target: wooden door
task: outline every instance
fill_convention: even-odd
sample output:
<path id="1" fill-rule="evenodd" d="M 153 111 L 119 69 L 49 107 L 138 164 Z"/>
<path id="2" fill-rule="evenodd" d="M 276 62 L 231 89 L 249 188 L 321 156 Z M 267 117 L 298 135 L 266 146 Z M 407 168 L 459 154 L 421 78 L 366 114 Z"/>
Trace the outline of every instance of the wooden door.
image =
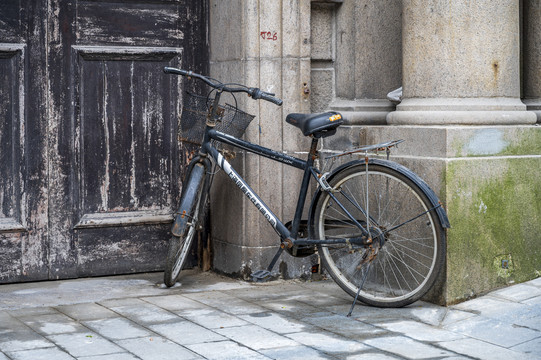
<path id="1" fill-rule="evenodd" d="M 207 1 L 167 0 L 50 0 L 32 1 L 2 0 L 0 8 L 1 29 L 20 29 L 29 39 L 12 31 L 0 30 L 0 62 L 3 84 L 12 87 L 0 93 L 0 102 L 13 105 L 0 111 L 1 117 L 11 119 L 9 123 L 0 125 L 0 137 L 12 141 L 0 144 L 2 164 L 0 170 L 11 173 L 12 177 L 0 181 L 0 200 L 0 228 L 2 240 L 9 243 L 9 251 L 0 250 L 0 261 L 7 259 L 12 265 L 0 265 L 11 281 L 47 278 L 51 279 L 160 270 L 163 266 L 172 212 L 178 201 L 183 160 L 177 137 L 182 80 L 163 73 L 163 66 L 179 66 L 205 72 L 208 66 L 207 39 Z M 14 277 L 18 263 L 31 261 L 39 274 L 31 277 Z"/>

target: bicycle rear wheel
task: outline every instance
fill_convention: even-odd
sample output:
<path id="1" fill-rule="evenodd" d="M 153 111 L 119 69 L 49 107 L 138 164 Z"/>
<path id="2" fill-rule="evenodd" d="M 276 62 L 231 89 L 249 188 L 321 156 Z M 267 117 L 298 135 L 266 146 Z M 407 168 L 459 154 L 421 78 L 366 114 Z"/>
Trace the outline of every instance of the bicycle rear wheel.
<path id="1" fill-rule="evenodd" d="M 192 170 L 187 176 L 187 180 L 185 183 L 185 189 L 181 196 L 179 211 L 178 227 L 176 231 L 180 236 L 172 235 L 169 244 L 164 273 L 164 282 L 166 286 L 170 287 L 175 284 L 185 263 L 195 236 L 199 227 L 201 213 L 200 209 L 204 192 L 203 186 L 205 177 L 205 167 L 201 164 L 195 164 Z"/>
<path id="2" fill-rule="evenodd" d="M 330 182 L 335 197 L 364 228 L 368 225 L 372 238 L 376 239 L 371 246 L 337 245 L 319 246 L 318 250 L 323 264 L 335 282 L 351 296 L 355 296 L 365 273 L 369 271 L 359 296 L 359 300 L 367 304 L 380 307 L 402 307 L 420 299 L 433 285 L 444 262 L 445 246 L 444 232 L 433 206 L 420 188 L 411 180 L 400 172 L 380 164 L 368 164 L 368 172 L 364 164 L 359 164 L 345 169 L 334 176 Z M 320 239 L 357 237 L 361 235 L 361 231 L 356 227 L 343 209 L 326 193 L 322 193 L 316 205 L 312 221 L 316 238 Z"/>

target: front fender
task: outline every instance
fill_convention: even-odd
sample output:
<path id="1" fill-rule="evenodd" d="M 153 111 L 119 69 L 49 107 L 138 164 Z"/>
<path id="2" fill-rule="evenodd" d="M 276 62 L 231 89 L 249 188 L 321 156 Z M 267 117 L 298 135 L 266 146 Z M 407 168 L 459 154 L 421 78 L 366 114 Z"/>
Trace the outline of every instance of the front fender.
<path id="1" fill-rule="evenodd" d="M 206 158 L 202 160 L 197 159 L 191 162 L 189 166 L 187 176 L 183 184 L 182 194 L 180 200 L 181 202 L 175 216 L 171 231 L 174 236 L 181 236 L 181 229 L 184 229 L 185 223 L 189 220 L 185 215 L 186 212 L 190 211 L 189 207 L 194 201 L 198 201 L 197 196 L 199 196 L 200 191 L 206 191 L 206 175 L 208 174 L 210 167 L 210 161 Z"/>

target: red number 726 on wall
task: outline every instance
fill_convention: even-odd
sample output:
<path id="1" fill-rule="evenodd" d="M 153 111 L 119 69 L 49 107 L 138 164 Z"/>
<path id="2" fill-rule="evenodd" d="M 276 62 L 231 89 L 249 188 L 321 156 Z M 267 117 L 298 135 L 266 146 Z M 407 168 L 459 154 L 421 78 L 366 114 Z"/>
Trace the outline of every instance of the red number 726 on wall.
<path id="1" fill-rule="evenodd" d="M 277 39 L 277 32 L 272 33 L 269 31 L 262 31 L 260 34 L 261 37 L 265 40 L 269 40 L 276 41 Z"/>

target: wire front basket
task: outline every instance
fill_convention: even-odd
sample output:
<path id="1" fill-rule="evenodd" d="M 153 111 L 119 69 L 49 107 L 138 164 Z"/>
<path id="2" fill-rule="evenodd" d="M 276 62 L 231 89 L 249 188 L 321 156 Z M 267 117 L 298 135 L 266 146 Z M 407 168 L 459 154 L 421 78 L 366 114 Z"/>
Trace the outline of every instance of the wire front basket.
<path id="1" fill-rule="evenodd" d="M 206 119 L 209 107 L 212 106 L 213 99 L 203 96 L 193 94 L 187 92 L 184 99 L 184 104 L 181 117 L 181 125 L 179 140 L 184 143 L 201 145 L 206 127 Z M 252 120 L 254 116 L 242 111 L 236 107 L 228 104 L 220 105 L 219 112 L 220 116 L 216 124 L 215 130 L 237 137 L 241 137 Z"/>

